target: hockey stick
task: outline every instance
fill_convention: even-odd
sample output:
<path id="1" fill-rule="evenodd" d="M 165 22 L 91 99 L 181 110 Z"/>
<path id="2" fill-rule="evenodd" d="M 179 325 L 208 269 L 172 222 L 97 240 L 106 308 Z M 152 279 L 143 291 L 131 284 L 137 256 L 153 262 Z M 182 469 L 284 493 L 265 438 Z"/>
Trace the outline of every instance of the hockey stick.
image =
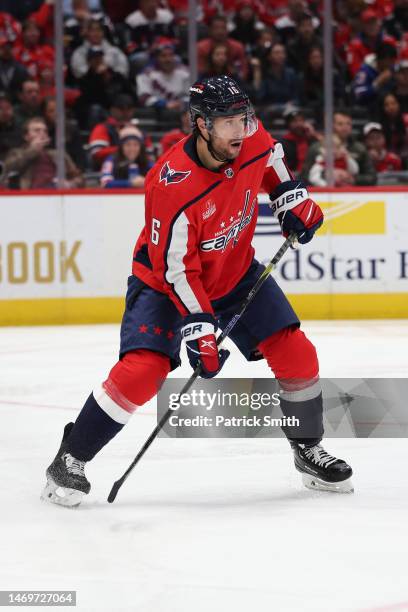
<path id="1" fill-rule="evenodd" d="M 277 265 L 290 246 L 294 244 L 296 237 L 295 233 L 291 233 L 285 241 L 259 277 L 244 301 L 238 313 L 235 314 L 217 339 L 217 344 L 219 347 L 229 335 L 231 331 L 238 321 L 242 316 L 262 285 Z M 169 408 L 164 414 L 148 438 L 135 458 L 121 478 L 114 483 L 107 499 L 108 503 L 113 503 L 119 490 L 142 457 L 172 414 L 174 410 Z M 199 365 L 180 391 L 179 398 L 184 394 L 187 393 L 199 375 L 202 367 Z"/>

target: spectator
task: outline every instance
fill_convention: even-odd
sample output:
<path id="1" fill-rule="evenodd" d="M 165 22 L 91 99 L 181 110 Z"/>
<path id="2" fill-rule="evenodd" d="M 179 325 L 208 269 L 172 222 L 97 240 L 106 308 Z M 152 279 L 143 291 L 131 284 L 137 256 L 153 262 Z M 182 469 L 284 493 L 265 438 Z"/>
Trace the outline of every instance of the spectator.
<path id="1" fill-rule="evenodd" d="M 136 78 L 137 91 L 140 104 L 146 106 L 161 109 L 163 108 L 179 112 L 188 96 L 188 89 L 190 81 L 190 75 L 188 69 L 183 65 L 178 65 L 172 44 L 164 43 L 158 46 L 154 52 L 154 62 L 153 66 L 147 68 L 140 74 Z"/>
<path id="2" fill-rule="evenodd" d="M 395 45 L 396 43 L 395 39 L 382 31 L 382 23 L 376 11 L 371 8 L 367 8 L 360 14 L 360 33 L 354 38 L 350 42 L 347 48 L 346 61 L 351 78 L 354 78 L 359 70 L 366 56 L 375 52 L 375 50 L 381 42 L 385 42 Z"/>
<path id="3" fill-rule="evenodd" d="M 228 47 L 225 43 L 220 43 L 214 45 L 211 50 L 209 55 L 208 62 L 208 67 L 209 69 L 207 73 L 200 75 L 202 79 L 212 76 L 219 76 L 225 74 L 231 76 L 233 75 L 230 71 L 231 65 L 228 54 Z"/>
<path id="4" fill-rule="evenodd" d="M 295 70 L 301 71 L 305 69 L 306 61 L 312 48 L 321 47 L 321 39 L 316 33 L 312 15 L 304 12 L 298 20 L 296 27 L 296 33 L 292 40 L 287 44 L 288 62 Z"/>
<path id="5" fill-rule="evenodd" d="M 311 47 L 307 55 L 304 70 L 300 80 L 300 97 L 301 105 L 307 107 L 313 112 L 318 125 L 322 123 L 324 108 L 324 80 L 323 53 L 321 47 Z M 333 67 L 333 79 L 334 97 L 338 104 L 344 101 L 345 91 L 345 86 L 343 78 L 337 69 Z"/>
<path id="6" fill-rule="evenodd" d="M 372 108 L 377 101 L 380 89 L 384 92 L 391 87 L 397 55 L 397 51 L 394 45 L 384 42 L 380 42 L 376 49 L 376 53 L 368 55 L 357 73 L 352 85 L 352 89 L 355 99 L 358 104 Z"/>
<path id="7" fill-rule="evenodd" d="M 96 48 L 101 49 L 103 53 L 104 65 L 109 68 L 114 72 L 119 74 L 126 78 L 128 77 L 129 69 L 128 61 L 124 53 L 118 48 L 110 44 L 105 38 L 104 33 L 104 29 L 100 22 L 95 20 L 91 20 L 86 29 L 86 39 L 83 44 L 76 49 L 72 55 L 71 60 L 71 70 L 76 79 L 80 79 L 86 75 L 89 69 L 89 50 Z"/>
<path id="8" fill-rule="evenodd" d="M 397 97 L 392 93 L 388 93 L 383 99 L 381 106 L 379 115 L 381 124 L 384 130 L 386 141 L 387 149 L 405 158 L 407 153 L 406 149 L 407 145 L 406 122 Z"/>
<path id="9" fill-rule="evenodd" d="M 102 187 L 109 188 L 143 188 L 146 174 L 153 164 L 149 161 L 144 144 L 143 134 L 134 125 L 128 125 L 121 129 L 119 136 L 119 144 L 117 153 L 107 158 L 102 165 L 100 182 Z"/>
<path id="10" fill-rule="evenodd" d="M 114 27 L 109 17 L 100 10 L 91 10 L 89 0 L 73 0 L 72 5 L 72 13 L 66 16 L 64 22 L 64 37 L 69 46 L 71 52 L 80 46 L 86 36 L 88 26 L 91 21 L 101 23 L 105 38 L 112 43 L 116 42 Z M 94 37 L 99 37 L 99 33 L 94 33 Z M 100 41 L 94 45 L 102 44 Z"/>
<path id="11" fill-rule="evenodd" d="M 0 12 L 0 44 L 3 44 L 4 41 L 8 41 L 12 46 L 17 43 L 21 41 L 21 24 L 17 21 L 16 21 L 12 15 L 6 12 Z"/>
<path id="12" fill-rule="evenodd" d="M 41 101 L 48 97 L 57 95 L 56 94 L 54 65 L 49 62 L 43 62 L 40 67 L 39 84 Z M 68 107 L 72 107 L 81 94 L 80 90 L 72 87 L 64 87 L 64 95 L 65 103 Z"/>
<path id="13" fill-rule="evenodd" d="M 376 172 L 370 157 L 364 145 L 352 137 L 352 118 L 348 111 L 343 110 L 334 112 L 333 123 L 333 130 L 352 157 L 354 158 L 358 165 L 358 172 L 354 177 L 354 184 L 363 186 L 374 185 L 376 182 Z M 316 160 L 317 156 L 321 153 L 320 148 L 320 143 L 315 143 L 310 146 L 302 171 L 302 176 L 307 180 L 309 176 L 310 170 Z"/>
<path id="14" fill-rule="evenodd" d="M 303 112 L 298 108 L 290 106 L 285 109 L 283 114 L 286 123 L 287 131 L 281 140 L 285 153 L 286 162 L 290 169 L 296 174 L 300 174 L 302 168 L 310 145 L 321 138 L 310 123 L 306 122 Z"/>
<path id="15" fill-rule="evenodd" d="M 23 24 L 22 37 L 22 43 L 15 45 L 14 50 L 15 59 L 25 66 L 32 79 L 37 79 L 39 75 L 39 67 L 43 61 L 54 62 L 54 50 L 52 46 L 40 44 L 40 38 L 41 34 L 40 29 L 36 23 L 32 21 L 27 21 Z"/>
<path id="16" fill-rule="evenodd" d="M 392 36 L 399 41 L 403 39 L 408 30 L 408 0 L 394 0 L 394 7 L 393 12 L 386 17 L 383 22 L 384 28 L 388 35 Z"/>
<path id="17" fill-rule="evenodd" d="M 212 46 L 208 61 L 209 71 L 207 73 L 200 75 L 200 78 L 205 78 L 215 76 L 227 75 L 232 77 L 240 86 L 245 87 L 247 84 L 242 83 L 238 75 L 233 72 L 233 68 L 228 54 L 229 50 L 227 45 L 223 43 Z"/>
<path id="18" fill-rule="evenodd" d="M 38 82 L 34 80 L 28 79 L 22 83 L 21 89 L 18 95 L 20 102 L 15 109 L 15 114 L 17 122 L 22 126 L 28 119 L 41 115 L 41 104 L 40 87 Z"/>
<path id="19" fill-rule="evenodd" d="M 371 7 L 375 9 L 382 21 L 387 16 L 391 14 L 394 8 L 394 0 L 369 0 L 371 1 L 365 4 L 370 4 Z"/>
<path id="20" fill-rule="evenodd" d="M 359 171 L 359 167 L 356 161 L 346 147 L 345 143 L 337 136 L 333 134 L 334 175 L 334 185 L 337 187 L 343 187 L 350 186 L 355 184 L 355 179 Z M 326 176 L 325 148 L 319 143 L 320 152 L 316 156 L 314 162 L 309 170 L 308 181 L 311 185 L 319 187 L 326 187 L 328 183 Z"/>
<path id="21" fill-rule="evenodd" d="M 38 10 L 30 14 L 29 19 L 31 22 L 35 22 L 40 29 L 42 41 L 48 45 L 54 46 L 54 0 L 45 0 Z"/>
<path id="22" fill-rule="evenodd" d="M 293 69 L 287 66 L 286 59 L 286 51 L 284 46 L 279 43 L 275 43 L 271 48 L 267 56 L 267 64 L 263 72 L 259 60 L 252 61 L 253 73 L 254 101 L 259 104 L 277 106 L 281 106 L 289 103 L 298 104 L 299 100 L 299 83 L 298 78 Z"/>
<path id="23" fill-rule="evenodd" d="M 96 169 L 100 168 L 102 162 L 110 155 L 116 153 L 119 142 L 119 132 L 124 126 L 132 121 L 135 110 L 135 105 L 132 97 L 122 94 L 112 101 L 110 109 L 110 114 L 106 120 L 96 125 L 91 132 L 89 139 L 89 151 Z"/>
<path id="24" fill-rule="evenodd" d="M 40 74 L 38 80 L 40 88 L 40 95 L 42 101 L 47 97 L 55 94 L 55 83 L 54 64 L 50 62 L 43 62 L 41 66 Z"/>
<path id="25" fill-rule="evenodd" d="M 291 39 L 295 38 L 297 31 L 297 27 L 300 21 L 308 10 L 308 4 L 303 0 L 288 0 L 288 12 L 275 20 L 274 26 L 276 29 L 282 42 L 287 45 Z M 312 24 L 314 29 L 319 28 L 319 19 L 315 17 L 312 17 Z"/>
<path id="26" fill-rule="evenodd" d="M 250 53 L 256 44 L 261 30 L 265 29 L 265 25 L 259 20 L 254 9 L 254 4 L 252 0 L 240 0 L 237 4 L 233 20 L 234 27 L 230 33 L 231 38 L 240 41 L 244 46 L 247 52 Z"/>
<path id="27" fill-rule="evenodd" d="M 376 169 L 377 173 L 399 171 L 402 169 L 402 160 L 394 153 L 386 150 L 386 142 L 384 132 L 382 126 L 378 123 L 373 122 L 365 125 L 363 131 L 365 145 Z"/>
<path id="28" fill-rule="evenodd" d="M 261 63 L 262 68 L 266 65 L 266 58 L 268 54 L 270 49 L 275 43 L 279 42 L 276 32 L 270 28 L 266 28 L 260 31 L 257 38 L 256 43 L 252 51 L 252 58 L 259 59 Z"/>
<path id="29" fill-rule="evenodd" d="M 4 173 L 6 178 L 7 186 L 10 186 L 11 177 L 13 177 L 13 184 L 17 179 L 20 189 L 52 189 L 56 187 L 56 163 L 57 151 L 53 149 L 47 149 L 50 141 L 45 121 L 40 117 L 35 117 L 28 120 L 24 126 L 23 136 L 24 144 L 21 148 L 11 149 L 4 162 Z M 75 188 L 83 186 L 84 182 L 80 172 L 70 157 L 66 153 L 65 158 L 67 178 L 62 188 Z"/>
<path id="30" fill-rule="evenodd" d="M 229 51 L 229 55 L 231 62 L 231 68 L 234 70 L 241 80 L 246 80 L 248 76 L 248 64 L 243 43 L 228 37 L 227 22 L 226 17 L 219 15 L 215 15 L 210 22 L 208 37 L 198 42 L 197 46 L 198 62 L 198 69 L 199 73 L 203 74 L 207 73 L 209 69 L 208 60 L 212 47 L 216 44 L 227 44 Z"/>
<path id="31" fill-rule="evenodd" d="M 160 142 L 160 149 L 162 154 L 169 150 L 171 147 L 191 133 L 191 122 L 189 109 L 188 108 L 180 115 L 180 127 L 176 128 L 165 134 L 162 138 Z"/>
<path id="32" fill-rule="evenodd" d="M 20 146 L 21 142 L 21 131 L 15 120 L 13 106 L 10 98 L 2 91 L 0 94 L 0 161 L 4 160 L 9 150 L 16 147 Z"/>
<path id="33" fill-rule="evenodd" d="M 29 78 L 28 72 L 25 67 L 14 59 L 12 48 L 12 41 L 4 38 L 0 39 L 0 90 L 8 93 L 12 97 L 13 101 L 16 101 L 18 97 L 18 92 L 21 88 L 23 82 Z"/>
<path id="34" fill-rule="evenodd" d="M 75 119 L 66 114 L 65 125 L 65 147 L 66 151 L 80 169 L 85 171 L 86 165 L 86 157 L 84 149 L 82 145 L 78 124 Z M 56 100 L 54 96 L 45 97 L 43 104 L 43 115 L 45 119 L 50 139 L 50 145 L 54 150 L 56 146 Z"/>
<path id="35" fill-rule="evenodd" d="M 266 2 L 262 0 L 256 0 L 256 8 L 260 18 L 264 24 L 265 24 L 269 27 L 274 27 L 277 19 L 286 15 L 287 13 L 287 0 L 270 0 Z"/>
<path id="36" fill-rule="evenodd" d="M 405 54 L 395 66 L 395 72 L 391 87 L 387 89 L 396 96 L 400 105 L 402 114 L 408 113 L 408 58 L 406 52 Z M 389 91 L 383 89 L 380 93 L 382 98 Z"/>
<path id="37" fill-rule="evenodd" d="M 130 30 L 130 37 L 131 41 L 128 48 L 128 52 L 132 54 L 132 60 L 137 61 L 139 65 L 148 60 L 151 48 L 159 38 L 174 38 L 174 33 L 173 22 L 174 18 L 173 13 L 169 10 L 164 8 L 160 8 L 158 0 L 140 0 L 138 10 L 134 11 L 126 18 L 126 23 Z"/>
<path id="38" fill-rule="evenodd" d="M 132 94 L 131 84 L 123 75 L 116 71 L 106 63 L 103 47 L 90 47 L 87 52 L 87 59 L 88 69 L 85 75 L 78 80 L 78 84 L 81 91 L 81 95 L 76 104 L 76 113 L 82 127 L 93 127 L 98 120 L 104 115 L 111 105 L 112 101 L 120 94 Z"/>
<path id="39" fill-rule="evenodd" d="M 346 50 L 352 38 L 358 35 L 360 26 L 359 17 L 359 12 L 361 12 L 361 7 L 359 7 L 356 15 L 354 11 L 350 11 L 350 7 L 346 0 L 339 0 L 333 5 L 334 11 L 333 34 L 334 49 L 336 54 L 344 64 L 346 61 Z"/>

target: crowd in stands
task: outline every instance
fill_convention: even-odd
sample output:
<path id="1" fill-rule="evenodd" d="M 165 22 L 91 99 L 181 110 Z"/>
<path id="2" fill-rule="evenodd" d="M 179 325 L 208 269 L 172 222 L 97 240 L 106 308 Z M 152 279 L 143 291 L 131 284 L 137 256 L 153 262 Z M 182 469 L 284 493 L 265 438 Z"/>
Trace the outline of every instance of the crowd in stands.
<path id="1" fill-rule="evenodd" d="M 143 187 L 145 175 L 159 156 L 191 131 L 187 102 L 191 77 L 188 64 L 188 0 L 63 0 L 64 24 L 65 141 L 66 189 L 99 185 L 103 187 Z M 325 145 L 323 140 L 324 104 L 323 0 L 200 0 L 195 18 L 198 32 L 197 55 L 199 78 L 228 73 L 247 91 L 268 131 L 282 142 L 291 171 L 312 186 L 327 186 Z M 333 45 L 334 53 L 333 76 L 335 108 L 333 120 L 334 185 L 375 185 L 382 175 L 408 170 L 408 0 L 334 0 Z M 1 189 L 56 188 L 56 115 L 54 15 L 55 0 L 0 0 L 0 185 Z"/>

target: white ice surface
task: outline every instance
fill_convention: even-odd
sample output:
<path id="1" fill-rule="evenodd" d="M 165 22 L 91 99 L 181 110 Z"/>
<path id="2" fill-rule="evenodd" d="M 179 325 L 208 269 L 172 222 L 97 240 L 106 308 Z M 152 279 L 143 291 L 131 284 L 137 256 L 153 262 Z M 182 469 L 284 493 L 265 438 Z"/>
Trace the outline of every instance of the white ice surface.
<path id="1" fill-rule="evenodd" d="M 118 343 L 118 326 L 0 328 L 0 473 L 0 589 L 77 590 L 80 611 L 191 612 L 337 611 L 380 612 L 408 610 L 408 445 L 405 439 L 327 439 L 326 449 L 350 461 L 354 469 L 354 496 L 312 492 L 303 488 L 286 441 L 261 439 L 156 440 L 111 506 L 105 500 L 111 486 L 129 463 L 155 424 L 154 404 L 146 405 L 86 469 L 93 489 L 81 507 L 73 511 L 40 502 L 39 495 L 44 482 L 44 471 L 59 446 L 63 425 L 75 417 L 92 387 L 101 381 L 115 360 Z M 379 377 L 408 377 L 408 321 L 378 322 L 307 322 L 303 327 L 318 348 L 322 376 Z M 248 365 L 235 350 L 223 371 L 224 376 L 269 376 L 264 362 Z M 191 375 L 188 366 L 174 373 L 175 377 Z"/>

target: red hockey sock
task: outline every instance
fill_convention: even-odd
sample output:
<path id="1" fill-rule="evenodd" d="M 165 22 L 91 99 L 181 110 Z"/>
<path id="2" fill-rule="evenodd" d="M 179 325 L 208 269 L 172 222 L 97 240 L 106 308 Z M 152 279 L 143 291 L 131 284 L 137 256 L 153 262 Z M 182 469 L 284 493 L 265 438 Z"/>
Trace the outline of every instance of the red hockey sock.
<path id="1" fill-rule="evenodd" d="M 90 461 L 123 427 L 129 420 L 136 408 L 144 404 L 156 394 L 170 370 L 170 359 L 163 354 L 147 350 L 137 350 L 128 353 L 113 367 L 106 381 L 90 395 L 81 411 L 69 436 L 69 451 L 75 458 L 85 461 Z"/>
<path id="2" fill-rule="evenodd" d="M 315 347 L 300 329 L 296 327 L 287 327 L 274 334 L 259 344 L 258 348 L 265 358 L 268 364 L 278 380 L 296 380 L 313 381 L 319 376 L 319 366 Z"/>
<path id="3" fill-rule="evenodd" d="M 108 378 L 103 384 L 103 388 L 105 392 L 118 408 L 126 411 L 130 415 L 139 407 L 155 396 L 166 378 L 170 370 L 170 360 L 166 355 L 156 352 L 142 349 L 129 352 L 113 367 L 109 374 Z"/>
<path id="4" fill-rule="evenodd" d="M 282 428 L 289 440 L 309 445 L 317 444 L 323 436 L 323 411 L 322 398 L 319 377 L 319 365 L 315 348 L 302 331 L 295 327 L 288 327 L 274 334 L 262 342 L 258 347 L 266 359 L 280 384 L 280 407 L 284 416 L 297 418 L 293 428 L 290 423 Z"/>

